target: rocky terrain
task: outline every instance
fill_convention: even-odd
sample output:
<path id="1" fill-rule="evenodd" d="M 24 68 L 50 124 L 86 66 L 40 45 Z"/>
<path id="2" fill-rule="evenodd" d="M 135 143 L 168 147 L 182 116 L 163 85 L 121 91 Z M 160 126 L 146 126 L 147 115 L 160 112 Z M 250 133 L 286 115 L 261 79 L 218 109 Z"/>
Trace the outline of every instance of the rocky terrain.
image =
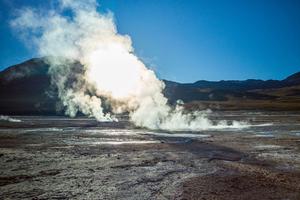
<path id="1" fill-rule="evenodd" d="M 172 132 L 154 131 L 134 128 L 125 118 L 119 122 L 109 123 L 100 123 L 88 118 L 78 118 L 27 116 L 8 118 L 0 121 L 0 199 L 7 199 L 180 199 L 234 199 L 238 200 L 259 199 L 285 199 L 296 200 L 300 198 L 300 113 L 282 112 L 219 112 L 211 114 L 210 119 L 215 120 L 223 119 L 232 120 L 236 119 L 251 122 L 252 126 L 241 129 L 230 129 L 210 130 L 199 132 Z"/>

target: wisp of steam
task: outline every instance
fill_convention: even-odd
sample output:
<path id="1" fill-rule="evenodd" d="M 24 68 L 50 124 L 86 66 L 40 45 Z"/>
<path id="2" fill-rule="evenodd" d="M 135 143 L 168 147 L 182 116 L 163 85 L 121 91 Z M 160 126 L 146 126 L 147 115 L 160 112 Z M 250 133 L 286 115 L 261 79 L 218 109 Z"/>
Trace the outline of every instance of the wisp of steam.
<path id="1" fill-rule="evenodd" d="M 207 113 L 202 111 L 185 112 L 182 106 L 178 104 L 175 108 L 168 105 L 167 98 L 163 95 L 164 83 L 158 79 L 153 71 L 147 68 L 143 62 L 134 54 L 131 38 L 127 35 L 122 35 L 117 32 L 112 13 L 101 14 L 97 10 L 98 5 L 96 0 L 81 1 L 77 0 L 59 0 L 57 8 L 50 10 L 39 10 L 32 8 L 25 8 L 18 11 L 18 16 L 11 21 L 11 25 L 29 45 L 36 48 L 39 56 L 45 56 L 50 65 L 49 73 L 53 84 L 57 87 L 59 97 L 66 110 L 66 114 L 73 117 L 80 112 L 90 117 L 94 117 L 99 121 L 112 121 L 117 120 L 114 116 L 119 113 L 129 113 L 130 120 L 137 126 L 152 129 L 179 130 L 202 130 L 214 128 L 224 128 L 229 127 L 240 128 L 248 125 L 244 123 L 234 122 L 230 126 L 225 122 L 214 124 L 207 118 Z M 66 12 L 71 13 L 66 16 Z"/>
<path id="2" fill-rule="evenodd" d="M 8 116 L 0 115 L 0 121 L 16 122 L 21 122 L 21 120 L 13 118 Z"/>

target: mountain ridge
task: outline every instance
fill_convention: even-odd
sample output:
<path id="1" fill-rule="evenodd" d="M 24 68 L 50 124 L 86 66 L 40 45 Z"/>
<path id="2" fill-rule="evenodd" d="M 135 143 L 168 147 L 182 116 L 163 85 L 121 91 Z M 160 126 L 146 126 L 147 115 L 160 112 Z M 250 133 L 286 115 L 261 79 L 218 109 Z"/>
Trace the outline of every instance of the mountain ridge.
<path id="1" fill-rule="evenodd" d="M 200 80 L 193 83 L 180 83 L 167 80 L 163 80 L 165 84 L 164 94 L 172 105 L 179 99 L 183 100 L 188 109 L 205 109 L 209 108 L 215 110 L 222 110 L 251 109 L 255 110 L 259 109 L 278 110 L 300 110 L 300 71 L 289 76 L 282 80 L 261 80 L 257 79 L 239 80 L 230 80 L 212 81 Z M 51 80 L 48 74 L 49 66 L 44 58 L 34 58 L 18 64 L 11 66 L 0 72 L 0 114 L 63 114 L 63 108 L 58 99 L 55 88 L 50 84 Z"/>

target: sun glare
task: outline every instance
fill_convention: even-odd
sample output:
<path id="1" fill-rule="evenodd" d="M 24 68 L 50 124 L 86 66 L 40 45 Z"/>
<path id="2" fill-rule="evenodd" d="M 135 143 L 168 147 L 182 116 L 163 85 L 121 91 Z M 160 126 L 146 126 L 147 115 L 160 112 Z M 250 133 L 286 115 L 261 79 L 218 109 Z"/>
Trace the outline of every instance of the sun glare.
<path id="1" fill-rule="evenodd" d="M 134 55 L 130 53 L 120 45 L 116 44 L 112 44 L 104 46 L 99 46 L 96 50 L 92 52 L 88 58 L 87 69 L 87 79 L 92 82 L 95 83 L 98 93 L 108 95 L 118 100 L 122 99 L 127 98 L 134 95 L 138 91 L 139 83 L 142 77 L 142 67 L 137 59 Z"/>

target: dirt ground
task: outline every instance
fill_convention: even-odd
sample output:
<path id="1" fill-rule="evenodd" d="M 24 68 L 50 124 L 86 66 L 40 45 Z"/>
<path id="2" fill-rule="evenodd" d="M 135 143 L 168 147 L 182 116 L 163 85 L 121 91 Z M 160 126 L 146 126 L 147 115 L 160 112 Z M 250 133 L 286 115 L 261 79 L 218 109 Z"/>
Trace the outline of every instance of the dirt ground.
<path id="1" fill-rule="evenodd" d="M 300 199 L 300 113 L 275 113 L 225 112 L 213 114 L 212 118 L 229 120 L 236 119 L 249 121 L 256 126 L 243 129 L 213 130 L 197 132 L 179 132 L 151 131 L 143 129 L 137 129 L 125 120 L 117 123 L 99 123 L 91 119 L 81 118 L 71 119 L 60 117 L 17 117 L 21 122 L 0 121 L 0 199 L 208 199 L 285 199 L 296 200 Z"/>

